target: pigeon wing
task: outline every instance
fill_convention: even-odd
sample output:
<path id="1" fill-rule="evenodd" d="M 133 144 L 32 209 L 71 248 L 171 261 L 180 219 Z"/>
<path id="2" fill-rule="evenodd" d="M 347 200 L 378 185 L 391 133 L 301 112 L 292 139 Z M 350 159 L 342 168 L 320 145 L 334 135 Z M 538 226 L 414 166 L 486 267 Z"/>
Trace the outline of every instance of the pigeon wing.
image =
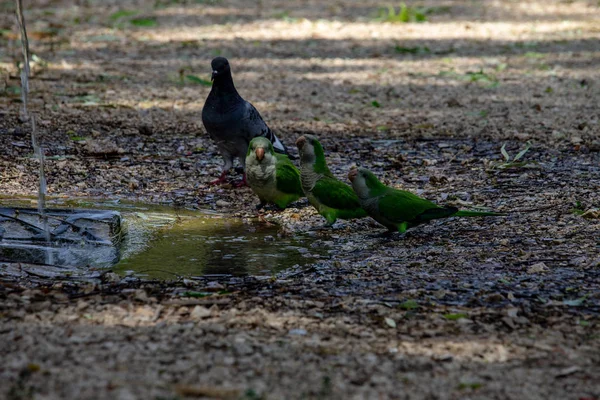
<path id="1" fill-rule="evenodd" d="M 262 136 L 268 139 L 272 143 L 274 148 L 277 153 L 288 154 L 288 151 L 281 141 L 267 125 L 256 108 L 249 102 L 245 101 L 245 109 L 243 121 L 244 133 L 247 137 L 248 142 L 258 136 Z"/>

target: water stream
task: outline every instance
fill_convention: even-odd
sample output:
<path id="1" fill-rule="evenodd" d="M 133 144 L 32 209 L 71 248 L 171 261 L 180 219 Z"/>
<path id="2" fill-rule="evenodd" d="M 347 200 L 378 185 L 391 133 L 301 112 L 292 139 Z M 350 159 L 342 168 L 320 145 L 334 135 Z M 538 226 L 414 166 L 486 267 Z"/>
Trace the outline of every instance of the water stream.
<path id="1" fill-rule="evenodd" d="M 20 32 L 23 58 L 23 66 L 20 73 L 21 81 L 22 114 L 21 119 L 25 122 L 29 122 L 31 127 L 31 140 L 34 151 L 34 156 L 38 159 L 39 165 L 38 211 L 43 223 L 46 241 L 50 242 L 51 238 L 48 226 L 48 220 L 45 212 L 46 182 L 44 168 L 44 155 L 43 150 L 38 142 L 36 127 L 36 118 L 34 114 L 30 112 L 28 104 L 30 69 L 30 52 L 22 1 L 23 0 L 15 0 L 16 4 L 16 14 Z M 52 258 L 52 253 L 48 253 L 48 257 Z M 47 263 L 52 264 L 52 260 L 50 258 Z"/>

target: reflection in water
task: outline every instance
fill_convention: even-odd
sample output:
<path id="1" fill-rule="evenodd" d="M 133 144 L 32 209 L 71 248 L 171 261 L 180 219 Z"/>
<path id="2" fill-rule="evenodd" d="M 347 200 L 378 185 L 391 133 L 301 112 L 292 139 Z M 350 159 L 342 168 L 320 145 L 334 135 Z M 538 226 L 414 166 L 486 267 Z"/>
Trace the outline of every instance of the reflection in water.
<path id="1" fill-rule="evenodd" d="M 56 208 L 46 210 L 51 238 L 50 244 L 44 240 L 44 229 L 39 213 L 35 209 L 19 207 L 31 204 L 20 200 L 0 199 L 6 206 L 0 208 L 0 276 L 9 272 L 18 274 L 23 264 L 37 265 L 36 273 L 58 271 L 85 276 L 88 271 L 110 268 L 121 274 L 129 273 L 155 279 L 174 279 L 178 277 L 210 275 L 269 275 L 297 264 L 303 265 L 325 254 L 326 250 L 314 252 L 310 245 L 315 239 L 303 236 L 277 238 L 277 227 L 247 222 L 208 212 L 201 212 L 142 204 L 116 204 L 104 202 L 65 202 L 61 200 L 49 200 Z M 48 255 L 52 256 L 52 263 L 48 263 Z M 91 206 L 96 210 L 83 210 Z M 122 235 L 121 223 L 126 234 Z M 77 207 L 76 211 L 67 207 Z"/>
<path id="2" fill-rule="evenodd" d="M 177 276 L 225 275 L 268 275 L 294 265 L 309 262 L 303 255 L 307 239 L 292 238 L 280 239 L 276 237 L 277 228 L 260 226 L 244 223 L 239 219 L 229 219 L 216 216 L 204 216 L 178 222 L 171 227 L 160 229 L 147 243 L 146 249 L 138 253 L 126 255 L 114 269 L 118 272 L 130 271 L 153 278 L 171 279 Z M 129 236 L 135 241 L 136 233 Z M 130 233 L 136 229 L 130 226 Z"/>

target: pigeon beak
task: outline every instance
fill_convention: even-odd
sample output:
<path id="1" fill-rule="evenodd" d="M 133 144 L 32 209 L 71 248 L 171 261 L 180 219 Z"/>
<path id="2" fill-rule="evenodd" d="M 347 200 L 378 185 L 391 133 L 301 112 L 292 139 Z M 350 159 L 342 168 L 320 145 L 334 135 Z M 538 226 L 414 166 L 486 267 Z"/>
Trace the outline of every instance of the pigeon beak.
<path id="1" fill-rule="evenodd" d="M 256 156 L 259 161 L 262 161 L 264 157 L 265 153 L 265 149 L 260 147 L 255 150 L 255 152 Z"/>
<path id="2" fill-rule="evenodd" d="M 211 77 L 211 81 L 213 81 L 217 75 L 219 73 L 215 70 L 213 70 L 212 73 Z"/>
<path id="3" fill-rule="evenodd" d="M 348 174 L 348 179 L 352 182 L 356 177 L 358 173 L 358 170 L 355 168 L 354 168 L 350 170 Z"/>
<path id="4" fill-rule="evenodd" d="M 296 142 L 296 146 L 300 149 L 303 147 L 306 141 L 306 140 L 305 136 L 302 136 L 298 138 Z"/>

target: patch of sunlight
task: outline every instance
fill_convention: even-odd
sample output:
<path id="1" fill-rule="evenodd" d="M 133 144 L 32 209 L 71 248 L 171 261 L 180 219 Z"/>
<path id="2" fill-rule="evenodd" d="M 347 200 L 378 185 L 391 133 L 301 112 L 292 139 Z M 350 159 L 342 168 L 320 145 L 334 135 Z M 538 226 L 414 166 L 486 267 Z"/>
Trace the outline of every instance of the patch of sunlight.
<path id="1" fill-rule="evenodd" d="M 521 354 L 525 352 L 526 348 L 518 349 L 513 346 L 510 348 L 501 343 L 486 339 L 458 341 L 434 339 L 435 340 L 409 341 L 398 342 L 398 346 L 391 349 L 405 355 L 432 357 L 434 359 L 439 359 L 450 357 L 457 360 L 464 361 L 505 362 L 514 359 L 522 358 Z"/>
<path id="2" fill-rule="evenodd" d="M 99 71 L 103 70 L 97 63 L 93 62 L 85 61 L 81 61 L 76 63 L 72 63 L 67 61 L 63 59 L 59 62 L 48 63 L 47 69 L 51 71 L 51 70 L 58 71 L 73 71 L 83 69 L 87 71 Z"/>
<path id="3" fill-rule="evenodd" d="M 162 9 L 157 9 L 153 11 L 153 14 L 157 16 L 167 16 L 180 17 L 183 12 L 186 17 L 199 16 L 212 16 L 210 17 L 221 16 L 231 18 L 239 17 L 243 16 L 248 17 L 256 17 L 256 9 L 249 7 L 230 7 L 232 8 L 213 6 L 209 7 L 170 7 Z"/>
<path id="4" fill-rule="evenodd" d="M 304 19 L 300 22 L 293 24 L 287 22 L 270 20 L 246 23 L 217 24 L 197 26 L 159 27 L 150 32 L 130 32 L 133 38 L 143 37 L 159 42 L 206 40 L 231 40 L 242 39 L 247 41 L 260 40 L 396 40 L 404 39 L 425 40 L 470 39 L 481 40 L 482 37 L 499 38 L 506 42 L 521 40 L 525 37 L 533 37 L 550 34 L 558 37 L 563 30 L 582 29 L 582 38 L 590 36 L 585 29 L 594 27 L 592 23 L 587 21 L 547 22 L 533 21 L 529 23 L 493 22 L 469 22 L 468 26 L 457 27 L 456 22 L 442 22 L 433 24 L 397 25 L 380 24 L 365 22 L 315 21 Z"/>

